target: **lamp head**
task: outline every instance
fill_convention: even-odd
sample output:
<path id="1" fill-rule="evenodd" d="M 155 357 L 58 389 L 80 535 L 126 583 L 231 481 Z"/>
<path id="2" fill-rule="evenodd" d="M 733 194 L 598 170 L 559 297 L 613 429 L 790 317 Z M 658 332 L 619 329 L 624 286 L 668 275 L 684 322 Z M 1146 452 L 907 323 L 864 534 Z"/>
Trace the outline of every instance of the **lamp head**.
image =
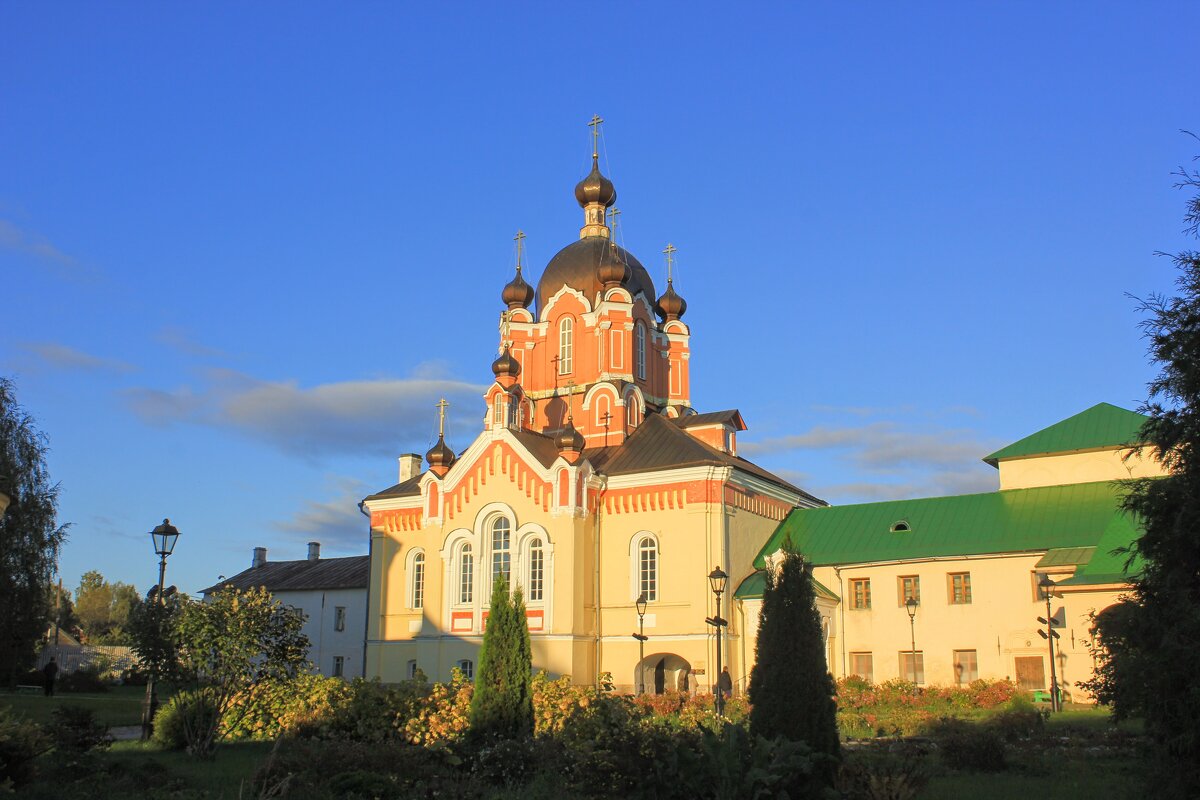
<path id="1" fill-rule="evenodd" d="M 1051 598 L 1053 590 L 1056 584 L 1049 576 L 1047 573 L 1040 573 L 1037 582 L 1039 588 L 1042 592 L 1045 599 L 1048 600 Z"/>
<path id="2" fill-rule="evenodd" d="M 728 576 L 718 565 L 708 576 L 712 590 L 715 594 L 719 596 L 725 591 Z"/>
<path id="3" fill-rule="evenodd" d="M 648 604 L 646 594 L 643 592 L 637 599 L 635 602 L 636 609 L 639 616 L 644 616 Z"/>
<path id="4" fill-rule="evenodd" d="M 170 523 L 169 519 L 164 519 L 162 524 L 158 525 L 150 532 L 153 542 L 156 554 L 164 557 L 170 555 L 180 534 L 177 528 Z"/>
<path id="5" fill-rule="evenodd" d="M 915 597 L 910 596 L 905 602 L 905 607 L 910 618 L 910 620 L 914 618 L 919 604 Z"/>

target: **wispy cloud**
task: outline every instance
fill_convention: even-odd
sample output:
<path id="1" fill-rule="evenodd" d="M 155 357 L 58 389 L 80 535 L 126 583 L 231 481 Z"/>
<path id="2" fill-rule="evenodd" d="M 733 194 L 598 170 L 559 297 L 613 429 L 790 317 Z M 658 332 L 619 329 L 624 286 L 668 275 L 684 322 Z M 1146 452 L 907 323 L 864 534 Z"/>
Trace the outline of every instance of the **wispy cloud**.
<path id="1" fill-rule="evenodd" d="M 914 479 L 896 483 L 868 481 L 826 485 L 817 488 L 817 494 L 828 501 L 837 504 L 968 494 L 995 491 L 997 481 L 995 472 L 983 464 L 968 469 L 940 471 L 925 475 L 914 476 Z"/>
<path id="2" fill-rule="evenodd" d="M 83 265 L 79 260 L 65 252 L 41 235 L 21 228 L 8 219 L 0 219 L 0 248 L 28 256 L 61 277 L 77 280 L 95 278 L 95 271 Z"/>
<path id="3" fill-rule="evenodd" d="M 40 365 L 63 370 L 98 371 L 124 373 L 136 371 L 136 367 L 124 361 L 97 356 L 59 343 L 47 342 L 31 342 L 20 345 L 22 349 L 35 357 Z"/>
<path id="4" fill-rule="evenodd" d="M 316 541 L 336 553 L 363 554 L 367 549 L 366 521 L 356 505 L 370 491 L 364 482 L 352 478 L 336 478 L 330 488 L 332 496 L 324 500 L 309 500 L 289 518 L 274 523 L 274 527 L 293 538 L 304 541 Z"/>
<path id="5" fill-rule="evenodd" d="M 129 409 L 146 423 L 157 425 L 185 423 L 225 428 L 293 454 L 314 458 L 342 455 L 395 455 L 402 448 L 427 443 L 436 431 L 435 401 L 444 396 L 451 402 L 450 445 L 462 448 L 468 443 L 466 433 L 455 437 L 455 431 L 474 431 L 481 411 L 484 386 L 432 375 L 424 368 L 415 377 L 334 382 L 305 388 L 293 381 L 278 382 L 264 381 L 231 370 L 215 369 L 207 371 L 201 387 L 184 386 L 173 390 L 146 387 L 127 390 L 123 395 Z"/>
<path id="6" fill-rule="evenodd" d="M 183 328 L 176 326 L 164 326 L 155 335 L 155 340 L 183 354 L 199 358 L 226 358 L 228 354 L 219 349 L 208 346 L 197 341 Z"/>

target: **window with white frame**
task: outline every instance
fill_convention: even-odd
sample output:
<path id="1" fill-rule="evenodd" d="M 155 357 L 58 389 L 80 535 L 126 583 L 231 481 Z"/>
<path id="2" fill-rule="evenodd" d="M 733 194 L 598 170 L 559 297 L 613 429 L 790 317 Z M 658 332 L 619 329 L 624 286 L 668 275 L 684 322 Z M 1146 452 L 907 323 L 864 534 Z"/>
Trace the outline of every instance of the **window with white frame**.
<path id="1" fill-rule="evenodd" d="M 571 374 L 573 367 L 573 318 L 564 316 L 559 325 L 559 357 L 558 370 L 559 374 Z"/>
<path id="2" fill-rule="evenodd" d="M 407 662 L 406 671 L 406 678 L 409 680 L 413 680 L 417 677 L 418 665 L 417 661 L 414 659 Z"/>
<path id="3" fill-rule="evenodd" d="M 466 659 L 458 661 L 456 665 L 466 679 L 472 680 L 474 675 L 474 666 L 473 661 Z"/>
<path id="4" fill-rule="evenodd" d="M 530 540 L 528 551 L 528 599 L 532 602 L 541 602 L 544 598 L 544 566 L 545 554 L 541 537 Z"/>
<path id="5" fill-rule="evenodd" d="M 645 380 L 646 376 L 646 330 L 644 324 L 639 321 L 635 327 L 635 354 L 636 372 L 637 378 Z"/>
<path id="6" fill-rule="evenodd" d="M 421 609 L 423 605 L 425 570 L 425 559 L 423 551 L 416 550 L 411 557 L 409 572 L 409 608 L 414 609 Z"/>
<path id="7" fill-rule="evenodd" d="M 333 656 L 332 677 L 338 677 L 336 678 L 344 677 L 345 658 L 342 656 Z"/>
<path id="8" fill-rule="evenodd" d="M 491 579 L 493 586 L 497 577 L 502 575 L 507 583 L 511 586 L 511 559 L 512 529 L 510 521 L 502 516 L 496 518 L 491 524 L 491 542 L 492 564 Z"/>
<path id="9" fill-rule="evenodd" d="M 636 557 L 636 564 L 638 579 L 636 587 L 639 595 L 644 595 L 647 601 L 653 601 L 657 600 L 658 572 L 657 543 L 651 536 L 642 536 L 638 542 Z"/>
<path id="10" fill-rule="evenodd" d="M 457 603 L 463 605 L 473 603 L 474 560 L 472 548 L 470 543 L 465 543 L 460 547 L 458 561 L 458 580 Z"/>

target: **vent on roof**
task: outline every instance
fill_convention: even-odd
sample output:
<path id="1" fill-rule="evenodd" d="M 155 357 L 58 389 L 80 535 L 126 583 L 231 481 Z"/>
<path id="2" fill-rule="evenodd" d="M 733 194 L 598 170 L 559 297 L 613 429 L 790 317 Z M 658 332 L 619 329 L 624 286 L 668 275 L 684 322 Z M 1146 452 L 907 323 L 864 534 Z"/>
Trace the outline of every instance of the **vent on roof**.
<path id="1" fill-rule="evenodd" d="M 910 532 L 912 529 L 908 521 L 904 519 L 902 519 L 893 523 L 890 527 L 890 532 L 897 533 Z"/>

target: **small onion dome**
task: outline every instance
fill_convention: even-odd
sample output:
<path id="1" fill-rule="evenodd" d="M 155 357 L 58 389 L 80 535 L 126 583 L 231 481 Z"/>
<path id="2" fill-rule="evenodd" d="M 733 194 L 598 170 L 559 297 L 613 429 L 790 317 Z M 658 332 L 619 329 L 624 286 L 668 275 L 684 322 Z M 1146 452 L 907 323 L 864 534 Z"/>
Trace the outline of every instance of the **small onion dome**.
<path id="1" fill-rule="evenodd" d="M 440 436 L 438 442 L 426 453 L 425 458 L 431 469 L 439 469 L 443 471 L 448 470 L 457 459 L 452 449 L 447 446 L 444 441 L 444 437 Z"/>
<path id="2" fill-rule="evenodd" d="M 502 301 L 511 310 L 518 308 L 526 308 L 531 304 L 534 297 L 534 288 L 524 280 L 520 266 L 518 265 L 514 279 L 504 286 L 501 296 Z"/>
<path id="3" fill-rule="evenodd" d="M 509 348 L 506 344 L 502 353 L 492 364 L 492 371 L 497 378 L 506 375 L 515 378 L 520 375 L 521 367 L 519 361 L 512 356 Z"/>
<path id="4" fill-rule="evenodd" d="M 682 317 L 687 308 L 687 302 L 673 289 L 673 280 L 668 280 L 667 288 L 663 295 L 658 298 L 655 309 L 656 313 L 666 321 L 676 320 Z"/>
<path id="5" fill-rule="evenodd" d="M 585 207 L 590 204 L 599 203 L 606 207 L 612 206 L 616 199 L 616 192 L 613 183 L 600 173 L 598 166 L 598 157 L 594 156 L 592 169 L 588 176 L 579 182 L 575 189 L 575 196 L 580 206 Z"/>
<path id="6" fill-rule="evenodd" d="M 574 427 L 570 418 L 565 426 L 555 439 L 556 446 L 561 451 L 573 451 L 578 452 L 583 450 L 585 442 L 584 437 Z"/>
<path id="7" fill-rule="evenodd" d="M 607 288 L 618 286 L 625 282 L 629 270 L 614 242 L 605 257 L 602 257 L 597 269 L 597 279 Z"/>

